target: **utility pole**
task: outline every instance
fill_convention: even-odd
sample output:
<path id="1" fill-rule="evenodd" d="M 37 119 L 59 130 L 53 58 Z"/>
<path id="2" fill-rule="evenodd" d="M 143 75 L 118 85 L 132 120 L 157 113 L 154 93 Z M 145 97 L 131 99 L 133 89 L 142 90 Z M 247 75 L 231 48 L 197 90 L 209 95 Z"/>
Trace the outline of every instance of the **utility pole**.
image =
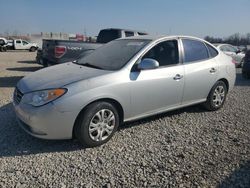
<path id="1" fill-rule="evenodd" d="M 87 37 L 87 30 L 84 26 L 84 36 Z"/>

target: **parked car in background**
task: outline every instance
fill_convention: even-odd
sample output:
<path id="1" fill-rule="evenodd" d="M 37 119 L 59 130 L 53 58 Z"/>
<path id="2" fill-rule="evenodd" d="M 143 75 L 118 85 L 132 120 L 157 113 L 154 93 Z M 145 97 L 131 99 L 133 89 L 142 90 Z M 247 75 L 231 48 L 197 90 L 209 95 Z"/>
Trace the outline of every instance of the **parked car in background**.
<path id="1" fill-rule="evenodd" d="M 120 38 L 142 35 L 146 35 L 147 33 L 137 31 L 122 29 L 109 28 L 111 29 L 104 29 L 99 32 L 97 39 L 97 43 L 89 42 L 72 41 L 68 40 L 43 40 L 42 50 L 41 54 L 41 58 L 37 57 L 37 63 L 41 64 L 44 66 L 53 65 L 67 62 L 72 61 L 78 59 L 81 55 L 81 58 L 84 54 L 88 54 L 92 51 L 103 45 L 105 43 L 107 43 L 115 39 Z"/>
<path id="2" fill-rule="evenodd" d="M 19 39 L 15 39 L 13 40 L 9 40 L 8 43 L 8 49 L 17 50 L 28 50 L 32 52 L 36 51 L 38 48 L 38 44 L 36 43 L 31 43 L 25 40 Z"/>
<path id="3" fill-rule="evenodd" d="M 243 61 L 244 61 L 245 53 L 244 53 L 236 47 L 229 44 L 214 44 L 215 46 L 226 54 L 230 56 L 235 60 L 236 66 L 237 67 L 242 67 Z"/>
<path id="4" fill-rule="evenodd" d="M 7 46 L 8 42 L 7 39 L 6 39 L 2 37 L 0 37 L 0 52 L 3 52 L 7 50 Z"/>
<path id="5" fill-rule="evenodd" d="M 68 139 L 75 137 L 84 145 L 90 147 L 101 145 L 109 140 L 120 125 L 125 122 L 176 109 L 196 104 L 201 103 L 209 110 L 218 110 L 223 106 L 228 92 L 233 88 L 235 80 L 235 67 L 232 58 L 217 50 L 213 45 L 199 38 L 180 36 L 159 37 L 145 36 L 138 36 L 114 40 L 77 61 L 43 69 L 30 74 L 19 81 L 15 89 L 13 102 L 18 121 L 21 127 L 30 134 L 36 137 L 47 139 Z"/>
<path id="6" fill-rule="evenodd" d="M 247 79 L 250 79 L 250 51 L 249 49 L 246 53 L 244 60 L 244 61 L 242 69 L 242 76 Z"/>
<path id="7" fill-rule="evenodd" d="M 241 52 L 245 54 L 247 50 L 247 46 L 242 45 L 237 47 Z"/>

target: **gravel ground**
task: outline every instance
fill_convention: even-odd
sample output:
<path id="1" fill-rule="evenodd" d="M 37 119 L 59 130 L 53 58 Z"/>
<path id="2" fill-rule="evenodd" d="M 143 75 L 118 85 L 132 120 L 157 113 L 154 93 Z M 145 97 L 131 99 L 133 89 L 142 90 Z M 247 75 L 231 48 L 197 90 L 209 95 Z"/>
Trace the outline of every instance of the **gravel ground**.
<path id="1" fill-rule="evenodd" d="M 224 108 L 216 112 L 208 112 L 197 106 L 190 107 L 156 116 L 124 125 L 107 144 L 96 148 L 83 148 L 76 140 L 60 141 L 47 141 L 34 138 L 28 135 L 17 126 L 11 102 L 11 97 L 15 84 L 21 77 L 41 68 L 34 63 L 35 53 L 27 52 L 9 52 L 0 54 L 0 187 L 224 187 L 250 187 L 250 80 L 243 80 L 238 69 L 237 80 L 234 90 L 228 96 Z"/>

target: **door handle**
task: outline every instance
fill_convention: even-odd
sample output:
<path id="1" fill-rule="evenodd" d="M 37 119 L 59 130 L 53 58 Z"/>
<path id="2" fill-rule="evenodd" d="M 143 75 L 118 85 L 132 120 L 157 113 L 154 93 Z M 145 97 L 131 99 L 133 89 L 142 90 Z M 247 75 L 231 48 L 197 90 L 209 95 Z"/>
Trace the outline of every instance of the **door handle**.
<path id="1" fill-rule="evenodd" d="M 177 73 L 173 79 L 177 81 L 183 78 L 183 75 L 178 74 Z"/>
<path id="2" fill-rule="evenodd" d="M 210 71 L 210 73 L 215 73 L 216 71 L 216 69 L 215 68 L 211 68 Z"/>

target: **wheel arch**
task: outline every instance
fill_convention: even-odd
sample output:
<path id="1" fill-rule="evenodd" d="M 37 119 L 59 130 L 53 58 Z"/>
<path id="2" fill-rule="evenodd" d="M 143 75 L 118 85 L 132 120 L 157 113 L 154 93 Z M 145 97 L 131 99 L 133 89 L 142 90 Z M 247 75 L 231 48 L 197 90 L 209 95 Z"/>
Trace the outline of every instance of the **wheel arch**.
<path id="1" fill-rule="evenodd" d="M 29 49 L 29 51 L 31 51 L 33 47 L 36 51 L 37 49 L 37 47 L 35 46 L 31 46 Z"/>
<path id="2" fill-rule="evenodd" d="M 225 78 L 222 78 L 217 81 L 221 81 L 224 82 L 227 88 L 227 91 L 229 91 L 229 81 Z"/>
<path id="3" fill-rule="evenodd" d="M 118 112 L 120 121 L 120 124 L 122 124 L 124 120 L 124 111 L 122 105 L 117 100 L 110 98 L 102 98 L 98 99 L 97 99 L 93 101 L 92 101 L 83 107 L 81 111 L 78 114 L 75 120 L 72 132 L 72 137 L 75 138 L 75 133 L 74 135 L 75 129 L 75 128 L 80 119 L 80 117 L 84 112 L 87 107 L 88 106 L 94 103 L 99 102 L 105 102 L 112 103 L 116 108 Z"/>

